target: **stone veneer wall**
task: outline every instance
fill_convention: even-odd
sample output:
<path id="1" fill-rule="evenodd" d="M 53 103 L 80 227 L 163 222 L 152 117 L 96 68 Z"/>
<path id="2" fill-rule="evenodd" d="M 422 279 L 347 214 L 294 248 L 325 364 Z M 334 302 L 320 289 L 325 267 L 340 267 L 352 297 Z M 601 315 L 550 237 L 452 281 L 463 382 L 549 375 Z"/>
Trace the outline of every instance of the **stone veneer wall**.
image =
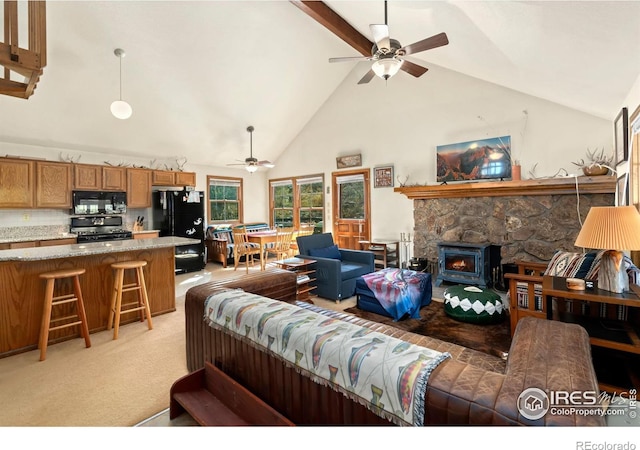
<path id="1" fill-rule="evenodd" d="M 581 227 L 577 214 L 577 204 L 579 203 L 580 216 L 583 222 L 591 206 L 614 206 L 614 194 L 580 194 L 579 199 L 575 195 L 551 195 L 430 199 L 414 199 L 414 257 L 426 257 L 431 263 L 438 260 L 437 244 L 443 241 L 473 243 L 482 243 L 487 242 L 501 246 L 501 264 L 512 263 L 517 260 L 540 261 L 549 261 L 556 250 L 582 251 L 573 245 Z"/>

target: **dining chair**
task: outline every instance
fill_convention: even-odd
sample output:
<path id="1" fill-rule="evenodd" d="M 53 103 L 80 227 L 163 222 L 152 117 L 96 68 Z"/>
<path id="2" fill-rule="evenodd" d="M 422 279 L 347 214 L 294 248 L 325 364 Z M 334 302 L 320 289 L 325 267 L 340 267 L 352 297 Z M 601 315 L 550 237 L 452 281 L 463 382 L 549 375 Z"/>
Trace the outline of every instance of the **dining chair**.
<path id="1" fill-rule="evenodd" d="M 278 228 L 277 231 L 276 240 L 273 246 L 266 248 L 267 257 L 270 254 L 274 254 L 277 259 L 284 259 L 290 257 L 291 247 L 294 232 L 294 228 L 290 228 Z"/>
<path id="2" fill-rule="evenodd" d="M 314 223 L 302 223 L 299 229 L 295 230 L 292 236 L 292 241 L 290 245 L 290 255 L 293 256 L 298 252 L 297 237 L 300 236 L 304 236 L 313 234 L 315 225 Z"/>
<path id="3" fill-rule="evenodd" d="M 239 226 L 232 229 L 234 244 L 234 271 L 236 270 L 240 262 L 240 258 L 244 256 L 245 260 L 246 271 L 248 274 L 249 268 L 249 261 L 253 267 L 254 260 L 253 256 L 260 256 L 262 251 L 259 245 L 248 240 L 246 231 L 243 226 Z"/>

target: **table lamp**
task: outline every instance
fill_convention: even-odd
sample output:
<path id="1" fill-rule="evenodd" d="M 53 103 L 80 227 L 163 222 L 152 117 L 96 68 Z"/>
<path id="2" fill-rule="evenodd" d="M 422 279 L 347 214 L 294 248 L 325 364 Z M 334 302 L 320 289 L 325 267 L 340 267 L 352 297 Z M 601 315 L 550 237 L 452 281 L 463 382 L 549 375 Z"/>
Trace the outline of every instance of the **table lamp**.
<path id="1" fill-rule="evenodd" d="M 598 274 L 598 288 L 617 293 L 627 292 L 629 288 L 628 276 L 624 267 L 623 250 L 640 250 L 640 214 L 635 206 L 609 206 L 607 207 L 592 207 L 589 212 L 575 242 L 576 247 L 607 250 L 602 257 Z"/>

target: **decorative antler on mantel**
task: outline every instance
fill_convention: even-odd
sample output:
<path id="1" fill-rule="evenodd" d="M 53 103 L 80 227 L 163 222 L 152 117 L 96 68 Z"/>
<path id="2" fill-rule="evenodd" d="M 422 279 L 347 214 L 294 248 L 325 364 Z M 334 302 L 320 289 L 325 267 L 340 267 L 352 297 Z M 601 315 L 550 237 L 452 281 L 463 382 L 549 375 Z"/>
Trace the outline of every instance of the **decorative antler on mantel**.
<path id="1" fill-rule="evenodd" d="M 396 178 L 400 186 L 401 187 L 405 187 L 407 182 L 409 178 L 409 175 L 406 176 L 403 182 L 398 174 L 396 177 Z"/>

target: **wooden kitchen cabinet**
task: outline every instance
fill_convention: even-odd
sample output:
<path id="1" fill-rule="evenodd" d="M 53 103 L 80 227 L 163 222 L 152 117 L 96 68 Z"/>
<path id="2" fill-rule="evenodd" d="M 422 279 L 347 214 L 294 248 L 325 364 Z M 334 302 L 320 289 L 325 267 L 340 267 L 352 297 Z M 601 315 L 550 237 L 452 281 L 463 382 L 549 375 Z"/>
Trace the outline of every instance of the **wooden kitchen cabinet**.
<path id="1" fill-rule="evenodd" d="M 127 172 L 125 167 L 102 166 L 102 190 L 126 192 L 127 188 Z"/>
<path id="2" fill-rule="evenodd" d="M 127 208 L 144 208 L 151 207 L 152 199 L 151 201 L 152 178 L 152 170 L 139 168 L 127 168 Z"/>
<path id="3" fill-rule="evenodd" d="M 175 172 L 175 184 L 179 186 L 191 186 L 195 187 L 196 183 L 196 176 L 195 172 Z"/>
<path id="4" fill-rule="evenodd" d="M 145 239 L 158 238 L 159 236 L 159 231 L 153 230 L 148 230 L 150 231 L 134 232 L 133 235 L 133 239 Z"/>
<path id="5" fill-rule="evenodd" d="M 174 173 L 170 171 L 160 170 L 154 170 L 152 178 L 152 184 L 159 186 L 173 186 L 175 181 L 174 177 Z"/>
<path id="6" fill-rule="evenodd" d="M 126 191 L 127 180 L 126 177 L 126 168 L 122 167 L 117 167 L 86 164 L 74 164 L 74 183 L 73 185 L 75 190 L 104 191 Z"/>
<path id="7" fill-rule="evenodd" d="M 0 244 L 0 250 L 5 250 L 26 248 L 43 247 L 53 246 L 60 245 L 69 245 L 77 243 L 77 239 L 74 237 L 72 238 L 50 239 L 44 240 L 40 240 L 24 241 Z"/>
<path id="8" fill-rule="evenodd" d="M 74 236 L 73 238 L 51 239 L 38 241 L 38 246 L 40 247 L 44 247 L 62 245 L 69 245 L 76 244 L 77 240 Z"/>
<path id="9" fill-rule="evenodd" d="M 153 170 L 152 184 L 155 186 L 195 186 L 196 182 L 196 176 L 195 172 L 185 172 L 161 170 Z"/>
<path id="10" fill-rule="evenodd" d="M 100 190 L 102 187 L 102 166 L 97 165 L 79 164 L 74 164 L 74 181 L 73 186 L 75 190 Z"/>
<path id="11" fill-rule="evenodd" d="M 70 209 L 72 204 L 72 166 L 70 163 L 43 161 L 36 161 L 36 198 L 35 207 L 40 208 L 63 209 Z"/>
<path id="12" fill-rule="evenodd" d="M 0 158 L 0 208 L 33 208 L 35 200 L 35 164 L 33 160 L 28 160 L 5 158 Z"/>

